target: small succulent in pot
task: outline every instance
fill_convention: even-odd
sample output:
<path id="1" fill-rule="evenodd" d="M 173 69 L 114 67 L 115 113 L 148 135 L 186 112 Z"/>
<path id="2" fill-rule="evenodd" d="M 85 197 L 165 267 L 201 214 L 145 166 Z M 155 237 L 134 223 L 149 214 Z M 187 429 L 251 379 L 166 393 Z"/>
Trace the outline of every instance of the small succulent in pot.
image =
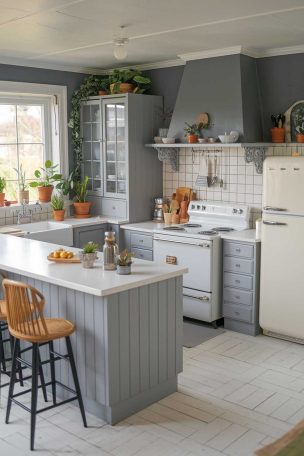
<path id="1" fill-rule="evenodd" d="M 26 181 L 26 174 L 21 163 L 19 167 L 14 169 L 17 174 L 18 178 L 19 192 L 19 203 L 23 203 L 28 204 L 29 202 L 29 194 L 28 185 Z"/>
<path id="2" fill-rule="evenodd" d="M 280 113 L 276 115 L 272 114 L 271 116 L 271 120 L 273 124 L 273 126 L 270 131 L 271 131 L 271 136 L 273 144 L 274 143 L 284 143 L 285 139 L 285 130 L 284 126 L 285 120 L 285 115 L 284 115 Z"/>
<path id="3" fill-rule="evenodd" d="M 192 124 L 185 122 L 186 127 L 185 125 L 184 129 L 186 138 L 187 136 L 188 143 L 197 143 L 198 141 L 198 137 L 200 136 L 201 132 L 202 129 L 207 128 L 209 124 L 201 122 L 197 124 L 196 123 Z"/>
<path id="4" fill-rule="evenodd" d="M 65 212 L 64 205 L 64 199 L 62 194 L 60 193 L 52 196 L 51 202 L 51 206 L 54 212 L 53 211 L 54 220 L 57 221 L 63 221 L 64 219 Z"/>
<path id="5" fill-rule="evenodd" d="M 131 273 L 131 268 L 133 253 L 127 251 L 129 250 L 125 249 L 119 255 L 117 261 L 117 274 L 124 275 L 132 274 Z"/>
<path id="6" fill-rule="evenodd" d="M 84 268 L 92 268 L 94 267 L 94 263 L 97 258 L 97 251 L 100 245 L 91 241 L 89 242 L 83 246 L 83 249 L 81 253 L 80 251 L 80 257 L 82 261 L 82 264 Z"/>

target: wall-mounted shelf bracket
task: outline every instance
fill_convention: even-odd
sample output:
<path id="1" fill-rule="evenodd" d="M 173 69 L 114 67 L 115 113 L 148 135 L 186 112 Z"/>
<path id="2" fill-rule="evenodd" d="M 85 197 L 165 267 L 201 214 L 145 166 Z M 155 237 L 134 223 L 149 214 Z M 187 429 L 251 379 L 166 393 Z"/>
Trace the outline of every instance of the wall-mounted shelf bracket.
<path id="1" fill-rule="evenodd" d="M 178 171 L 179 167 L 179 159 L 178 161 L 179 155 L 179 149 L 177 148 L 167 148 L 155 147 L 158 153 L 158 159 L 161 161 L 167 160 L 169 161 L 173 171 Z"/>
<path id="2" fill-rule="evenodd" d="M 244 146 L 245 152 L 245 159 L 247 163 L 249 163 L 253 162 L 255 166 L 257 174 L 262 174 L 263 172 L 263 162 L 265 158 L 266 148 L 268 147 L 262 146 Z"/>

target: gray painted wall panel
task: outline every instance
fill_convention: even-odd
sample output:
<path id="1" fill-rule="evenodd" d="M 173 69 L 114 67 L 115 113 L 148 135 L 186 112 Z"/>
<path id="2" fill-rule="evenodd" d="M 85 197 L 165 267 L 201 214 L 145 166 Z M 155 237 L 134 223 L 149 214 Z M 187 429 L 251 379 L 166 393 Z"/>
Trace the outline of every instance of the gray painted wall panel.
<path id="1" fill-rule="evenodd" d="M 120 335 L 119 341 L 120 347 L 120 367 L 121 365 L 120 374 L 120 397 L 122 401 L 130 397 L 130 327 L 129 292 L 125 291 L 119 295 L 119 299 L 120 317 L 119 315 Z"/>
<path id="2" fill-rule="evenodd" d="M 147 287 L 141 287 L 139 290 L 139 319 L 140 339 L 139 343 L 140 353 L 140 392 L 144 391 L 149 388 L 149 337 L 146 336 L 149 335 L 149 291 Z"/>
<path id="3" fill-rule="evenodd" d="M 154 387 L 158 382 L 159 371 L 158 367 L 159 337 L 158 312 L 158 288 L 156 284 L 152 284 L 149 288 L 150 292 L 149 307 L 149 353 L 150 375 L 150 387 Z"/>
<path id="4" fill-rule="evenodd" d="M 140 357 L 139 346 L 140 342 L 139 325 L 139 302 L 138 289 L 134 289 L 129 291 L 130 306 L 129 304 L 130 314 L 130 375 L 130 392 L 131 396 L 138 394 L 140 390 Z"/>
<path id="5" fill-rule="evenodd" d="M 158 295 L 158 312 L 159 320 L 158 324 L 159 328 L 159 351 L 158 355 L 159 361 L 159 376 L 158 380 L 160 383 L 165 381 L 168 377 L 168 345 L 167 330 L 168 320 L 167 297 L 167 282 L 162 282 L 159 284 Z"/>

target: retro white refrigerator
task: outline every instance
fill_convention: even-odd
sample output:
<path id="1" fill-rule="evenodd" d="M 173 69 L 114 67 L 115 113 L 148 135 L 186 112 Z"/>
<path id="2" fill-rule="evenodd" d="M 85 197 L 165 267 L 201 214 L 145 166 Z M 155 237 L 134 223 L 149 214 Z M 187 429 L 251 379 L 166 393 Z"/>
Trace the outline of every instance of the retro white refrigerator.
<path id="1" fill-rule="evenodd" d="M 287 157 L 268 157 L 264 163 L 263 186 L 263 199 L 261 273 L 260 311 L 260 324 L 265 334 L 301 341 L 304 344 L 304 157 Z"/>

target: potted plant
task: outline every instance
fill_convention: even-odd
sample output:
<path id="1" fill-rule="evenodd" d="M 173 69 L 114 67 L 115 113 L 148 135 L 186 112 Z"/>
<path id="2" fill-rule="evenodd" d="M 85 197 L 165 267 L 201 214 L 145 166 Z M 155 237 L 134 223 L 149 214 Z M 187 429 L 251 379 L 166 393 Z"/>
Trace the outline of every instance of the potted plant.
<path id="1" fill-rule="evenodd" d="M 109 76 L 110 91 L 112 94 L 121 93 L 144 93 L 149 87 L 151 83 L 150 78 L 142 76 L 141 72 L 136 70 L 130 69 L 115 69 Z"/>
<path id="2" fill-rule="evenodd" d="M 73 188 L 75 195 L 75 200 L 73 204 L 75 212 L 75 217 L 78 218 L 85 218 L 89 217 L 90 208 L 91 206 L 91 202 L 87 201 L 87 194 L 88 176 L 85 176 L 83 180 L 84 181 L 80 181 L 74 182 L 74 184 Z"/>
<path id="3" fill-rule="evenodd" d="M 196 143 L 198 142 L 198 138 L 203 128 L 207 128 L 208 124 L 203 124 L 205 123 L 201 122 L 197 124 L 196 123 L 192 124 L 185 122 L 185 125 L 187 126 L 184 127 L 185 135 L 187 139 L 188 143 L 193 144 L 191 143 Z"/>
<path id="4" fill-rule="evenodd" d="M 97 258 L 97 251 L 99 247 L 99 245 L 98 244 L 93 242 L 94 241 L 89 242 L 83 246 L 83 249 L 81 253 L 80 251 L 80 257 L 84 268 L 92 268 L 94 267 L 94 263 Z"/>
<path id="5" fill-rule="evenodd" d="M 58 182 L 56 188 L 60 185 L 59 182 L 62 179 L 62 175 L 58 173 L 57 169 L 59 165 L 53 165 L 51 160 L 46 160 L 44 166 L 39 169 L 35 170 L 34 175 L 38 180 L 29 183 L 30 187 L 38 189 L 38 196 L 40 202 L 51 202 L 51 197 L 54 187 L 55 182 Z"/>
<path id="6" fill-rule="evenodd" d="M 299 109 L 296 113 L 294 117 L 294 121 L 296 133 L 296 141 L 299 143 L 304 143 L 304 111 L 303 109 Z"/>
<path id="7" fill-rule="evenodd" d="M 126 249 L 119 254 L 117 261 L 117 274 L 124 275 L 132 274 L 131 273 L 131 271 L 132 257 L 135 256 Z"/>
<path id="8" fill-rule="evenodd" d="M 107 78 L 102 78 L 104 79 L 100 79 L 99 89 L 98 93 L 100 96 L 105 95 L 107 95 L 109 92 L 109 79 Z"/>
<path id="9" fill-rule="evenodd" d="M 26 178 L 25 171 L 23 171 L 23 168 L 21 163 L 19 167 L 20 168 L 14 168 L 18 176 L 19 190 L 18 199 L 19 203 L 23 203 L 28 204 L 29 202 L 29 191 L 27 188 Z"/>
<path id="10" fill-rule="evenodd" d="M 284 143 L 285 141 L 285 130 L 284 125 L 285 121 L 285 117 L 282 113 L 277 115 L 271 114 L 271 119 L 273 123 L 273 127 L 271 129 L 271 134 L 272 142 L 275 143 Z"/>
<path id="11" fill-rule="evenodd" d="M 52 196 L 51 202 L 51 206 L 53 210 L 53 216 L 55 221 L 63 221 L 64 219 L 65 214 L 64 203 L 64 199 L 62 194 L 56 194 Z"/>
<path id="12" fill-rule="evenodd" d="M 6 180 L 5 178 L 0 176 L 0 206 L 4 206 L 5 196 L 4 189 L 5 191 L 6 185 Z"/>

